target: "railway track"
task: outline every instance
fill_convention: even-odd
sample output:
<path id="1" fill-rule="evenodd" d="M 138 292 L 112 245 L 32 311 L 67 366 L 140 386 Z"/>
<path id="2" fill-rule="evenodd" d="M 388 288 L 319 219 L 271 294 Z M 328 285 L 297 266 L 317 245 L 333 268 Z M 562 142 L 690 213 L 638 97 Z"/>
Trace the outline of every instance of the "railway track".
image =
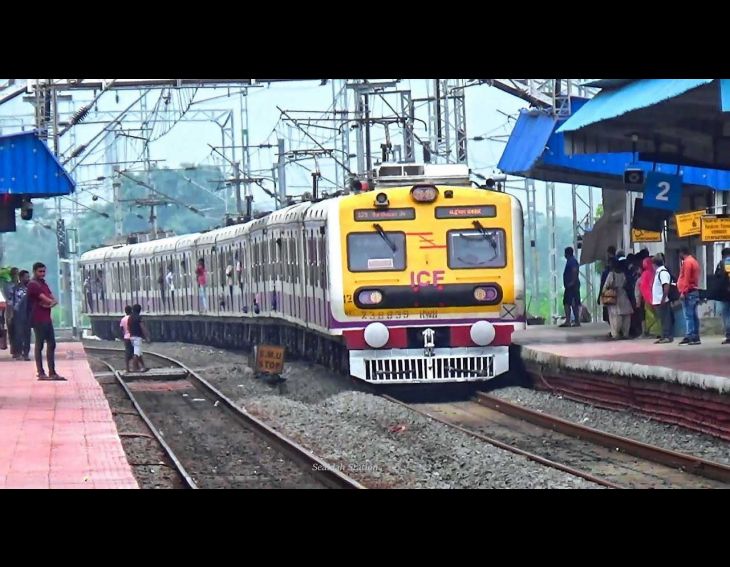
<path id="1" fill-rule="evenodd" d="M 385 396 L 391 401 L 450 426 L 455 427 L 490 444 L 523 456 L 531 460 L 580 477 L 608 488 L 730 488 L 730 467 L 691 456 L 677 453 L 586 427 L 509 403 L 478 391 L 472 400 L 446 403 L 407 404 L 390 396 Z"/>
<path id="2" fill-rule="evenodd" d="M 126 374 L 120 371 L 124 366 L 124 353 L 121 349 L 85 346 L 87 352 L 105 364 L 126 393 L 190 488 L 364 488 L 361 484 L 320 459 L 311 452 L 240 408 L 208 382 L 198 373 L 175 359 L 153 352 L 144 353 L 150 372 Z"/>

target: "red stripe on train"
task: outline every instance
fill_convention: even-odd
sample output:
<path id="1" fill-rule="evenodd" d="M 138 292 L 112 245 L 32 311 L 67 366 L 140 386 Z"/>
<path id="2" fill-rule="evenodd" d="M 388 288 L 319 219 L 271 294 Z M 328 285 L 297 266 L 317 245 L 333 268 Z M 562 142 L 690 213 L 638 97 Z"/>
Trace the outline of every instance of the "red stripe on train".
<path id="1" fill-rule="evenodd" d="M 450 347 L 471 347 L 478 346 L 471 340 L 470 333 L 471 325 L 464 326 L 454 326 L 450 327 Z M 365 342 L 364 335 L 364 329 L 357 330 L 346 330 L 342 332 L 348 349 L 351 350 L 366 350 L 372 348 Z M 392 326 L 389 330 L 389 340 L 382 349 L 407 348 L 407 335 L 406 328 L 393 328 Z M 495 329 L 495 339 L 489 346 L 507 346 L 511 344 L 511 337 L 515 326 L 508 324 L 503 325 L 494 325 Z"/>

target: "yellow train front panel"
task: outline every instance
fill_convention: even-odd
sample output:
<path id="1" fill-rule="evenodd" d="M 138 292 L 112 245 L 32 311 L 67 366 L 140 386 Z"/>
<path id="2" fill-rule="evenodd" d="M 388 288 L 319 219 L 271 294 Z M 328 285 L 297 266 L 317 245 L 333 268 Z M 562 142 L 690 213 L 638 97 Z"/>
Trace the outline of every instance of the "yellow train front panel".
<path id="1" fill-rule="evenodd" d="M 345 198 L 341 201 L 339 214 L 342 261 L 344 315 L 362 320 L 448 320 L 477 317 L 500 319 L 504 314 L 503 305 L 516 305 L 521 312 L 523 299 L 521 222 L 516 236 L 513 220 L 516 199 L 507 194 L 464 187 L 438 187 L 434 202 L 416 202 L 411 187 L 375 191 Z M 375 203 L 378 195 L 386 195 L 387 205 Z M 519 249 L 512 245 L 519 240 Z"/>

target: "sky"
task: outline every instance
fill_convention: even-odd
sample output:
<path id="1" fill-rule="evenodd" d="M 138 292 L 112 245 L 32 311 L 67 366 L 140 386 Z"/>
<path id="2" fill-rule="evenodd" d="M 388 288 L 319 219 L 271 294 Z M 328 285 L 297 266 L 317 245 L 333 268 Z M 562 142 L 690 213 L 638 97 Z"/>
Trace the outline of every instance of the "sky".
<path id="1" fill-rule="evenodd" d="M 314 146 L 296 127 L 284 122 L 278 109 L 324 111 L 332 105 L 332 82 L 322 85 L 319 80 L 279 83 L 250 89 L 247 97 L 249 144 L 275 143 L 278 137 L 286 138 L 288 150 Z M 190 164 L 209 163 L 224 163 L 209 146 L 222 146 L 221 127 L 210 122 L 180 122 L 173 125 L 157 122 L 153 131 L 154 142 L 150 143 L 150 157 L 162 167 L 177 168 Z M 502 140 L 511 132 L 519 110 L 527 106 L 527 102 L 486 85 L 465 88 L 467 136 L 497 137 Z M 92 111 L 81 125 L 76 126 L 62 138 L 61 148 L 68 151 L 82 143 L 89 143 L 89 156 L 72 172 L 82 189 L 87 182 L 112 173 L 109 165 L 89 165 L 109 160 L 132 161 L 140 156 L 143 146 L 139 140 L 128 137 L 114 146 L 100 138 L 93 139 L 104 125 L 89 123 L 96 120 Z M 191 110 L 216 109 L 222 115 L 231 109 L 236 133 L 236 144 L 241 144 L 242 118 L 240 89 L 232 88 L 199 89 L 192 100 Z M 496 167 L 505 145 L 503 141 L 489 140 L 468 142 L 468 164 L 473 171 L 486 175 L 496 172 Z M 7 134 L 21 129 L 19 119 L 32 124 L 32 106 L 19 98 L 0 106 L 0 133 Z M 288 165 L 286 170 L 288 194 L 299 194 L 311 188 L 312 160 Z M 139 91 L 104 92 L 96 105 L 100 111 L 120 112 L 139 97 Z M 253 170 L 269 170 L 276 160 L 277 149 L 251 149 L 251 166 Z M 572 216 L 571 186 L 557 185 L 556 203 L 559 216 Z M 412 90 L 415 98 L 426 96 L 426 80 L 411 79 L 401 81 L 399 88 Z M 75 91 L 71 102 L 60 102 L 60 110 L 77 109 L 86 101 L 90 101 L 94 93 Z M 181 94 L 175 93 L 168 104 L 175 108 L 185 108 L 190 101 L 192 90 L 187 89 Z M 104 181 L 99 188 L 79 192 L 81 202 L 91 205 L 91 191 L 109 195 L 109 181 Z M 325 158 L 318 162 L 326 179 L 321 183 L 326 187 L 334 177 L 333 162 Z M 383 127 L 372 127 L 373 155 L 379 155 L 379 144 L 386 139 Z M 332 146 L 330 130 L 309 128 L 310 132 L 328 147 Z M 537 208 L 540 213 L 545 211 L 544 183 L 537 182 Z M 393 114 L 382 102 L 376 99 L 373 103 L 372 115 Z M 154 107 L 160 97 L 160 90 L 153 90 L 146 98 L 148 110 Z M 400 129 L 391 131 L 394 144 L 402 143 Z M 257 202 L 268 201 L 262 190 L 253 192 Z M 416 123 L 416 135 L 425 135 L 424 124 Z M 127 134 L 135 136 L 134 125 L 127 123 Z M 142 163 L 121 166 L 140 171 Z M 351 136 L 350 152 L 355 152 L 355 137 Z M 420 159 L 422 149 L 416 145 L 416 156 Z M 524 192 L 516 191 L 517 196 L 524 202 Z M 241 148 L 236 148 L 236 158 L 241 159 Z M 596 201 L 600 202 L 600 191 L 594 191 Z M 579 215 L 585 214 L 583 207 L 579 207 Z M 99 147 L 92 146 L 101 140 Z"/>

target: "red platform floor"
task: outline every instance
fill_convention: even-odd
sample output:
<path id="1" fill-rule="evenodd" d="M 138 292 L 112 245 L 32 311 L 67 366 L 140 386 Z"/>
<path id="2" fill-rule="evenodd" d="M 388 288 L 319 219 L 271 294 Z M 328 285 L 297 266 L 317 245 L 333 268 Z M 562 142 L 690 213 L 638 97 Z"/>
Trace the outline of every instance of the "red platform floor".
<path id="1" fill-rule="evenodd" d="M 127 460 L 109 407 L 101 387 L 93 376 L 81 343 L 58 343 L 56 354 L 56 369 L 68 382 L 37 381 L 34 362 L 13 361 L 7 350 L 0 352 L 0 488 L 139 488 Z"/>

